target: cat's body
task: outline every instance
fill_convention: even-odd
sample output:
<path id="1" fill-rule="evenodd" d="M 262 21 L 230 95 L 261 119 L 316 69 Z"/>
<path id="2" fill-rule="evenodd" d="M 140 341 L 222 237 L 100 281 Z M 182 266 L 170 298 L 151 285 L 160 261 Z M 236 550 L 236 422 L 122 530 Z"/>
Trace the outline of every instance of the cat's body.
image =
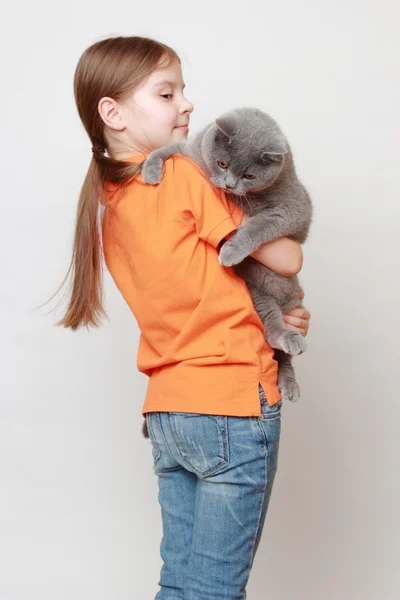
<path id="1" fill-rule="evenodd" d="M 304 244 L 307 237 L 312 217 L 312 204 L 308 193 L 297 177 L 291 151 L 288 142 L 273 119 L 258 109 L 252 108 L 241 108 L 229 112 L 208 125 L 189 142 L 168 145 L 151 153 L 145 163 L 142 172 L 143 180 L 148 183 L 158 183 L 161 178 L 163 163 L 172 154 L 183 154 L 195 161 L 215 186 L 223 189 L 228 197 L 242 208 L 244 213 L 251 217 L 223 245 L 219 254 L 219 262 L 225 266 L 233 266 L 236 273 L 245 280 L 251 293 L 255 307 L 264 325 L 266 340 L 275 351 L 275 357 L 279 364 L 278 384 L 283 398 L 295 401 L 300 397 L 290 356 L 302 353 L 306 348 L 304 337 L 296 330 L 287 328 L 283 320 L 283 312 L 303 305 L 297 293 L 301 289 L 297 276 L 285 277 L 271 271 L 249 255 L 263 244 L 285 236 Z M 148 438 L 146 422 L 143 423 L 143 435 Z"/>

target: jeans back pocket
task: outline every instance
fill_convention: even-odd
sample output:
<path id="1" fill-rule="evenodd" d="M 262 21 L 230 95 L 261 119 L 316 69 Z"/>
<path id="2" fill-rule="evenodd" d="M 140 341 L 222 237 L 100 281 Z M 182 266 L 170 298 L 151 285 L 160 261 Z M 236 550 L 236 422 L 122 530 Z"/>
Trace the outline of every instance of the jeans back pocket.
<path id="1" fill-rule="evenodd" d="M 229 463 L 229 450 L 228 417 L 224 416 L 189 413 L 169 412 L 168 418 L 176 449 L 186 468 L 194 473 L 201 479 L 219 471 Z"/>

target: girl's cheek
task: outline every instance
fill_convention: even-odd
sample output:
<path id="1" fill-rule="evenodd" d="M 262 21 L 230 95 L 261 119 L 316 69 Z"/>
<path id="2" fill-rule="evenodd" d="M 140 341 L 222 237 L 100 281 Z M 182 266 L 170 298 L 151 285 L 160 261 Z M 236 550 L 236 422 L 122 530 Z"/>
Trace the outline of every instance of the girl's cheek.
<path id="1" fill-rule="evenodd" d="M 166 122 L 174 120 L 174 116 L 175 112 L 169 107 L 167 107 L 163 106 L 165 107 L 160 107 L 158 113 L 158 117 L 160 121 L 165 123 Z"/>

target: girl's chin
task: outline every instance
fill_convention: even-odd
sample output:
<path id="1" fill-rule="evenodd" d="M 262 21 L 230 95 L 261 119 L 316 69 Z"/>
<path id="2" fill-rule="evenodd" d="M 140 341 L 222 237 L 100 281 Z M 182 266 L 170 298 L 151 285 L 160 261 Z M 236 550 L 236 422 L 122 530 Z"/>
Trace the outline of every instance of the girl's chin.
<path id="1" fill-rule="evenodd" d="M 188 131 L 184 129 L 174 128 L 173 132 L 174 136 L 178 136 L 186 138 L 188 135 Z"/>
<path id="2" fill-rule="evenodd" d="M 176 143 L 186 141 L 188 137 L 188 132 L 174 128 L 171 135 L 170 140 L 168 143 Z"/>

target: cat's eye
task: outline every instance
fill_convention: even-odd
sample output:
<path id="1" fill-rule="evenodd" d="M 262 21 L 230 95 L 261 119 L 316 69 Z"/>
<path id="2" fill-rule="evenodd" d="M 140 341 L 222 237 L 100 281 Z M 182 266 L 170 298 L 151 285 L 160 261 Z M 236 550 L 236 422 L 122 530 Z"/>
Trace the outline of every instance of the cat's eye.
<path id="1" fill-rule="evenodd" d="M 254 175 L 247 173 L 243 175 L 243 178 L 250 180 L 254 180 L 256 178 L 255 175 Z"/>
<path id="2" fill-rule="evenodd" d="M 223 169 L 227 169 L 228 167 L 228 165 L 222 161 L 218 160 L 217 163 L 219 167 Z"/>

